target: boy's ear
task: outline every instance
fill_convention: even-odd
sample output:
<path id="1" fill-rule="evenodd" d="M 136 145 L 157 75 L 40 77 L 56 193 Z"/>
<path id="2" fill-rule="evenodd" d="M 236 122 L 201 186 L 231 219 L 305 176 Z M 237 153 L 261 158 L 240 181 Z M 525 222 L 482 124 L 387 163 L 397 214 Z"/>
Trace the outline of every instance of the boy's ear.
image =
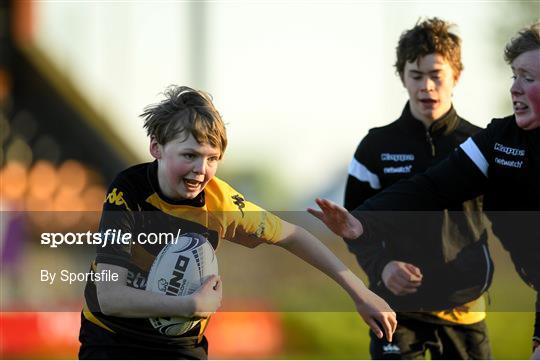
<path id="1" fill-rule="evenodd" d="M 154 137 L 156 136 L 151 136 L 149 150 L 151 155 L 156 159 L 160 159 L 161 157 L 161 147 L 156 138 Z"/>

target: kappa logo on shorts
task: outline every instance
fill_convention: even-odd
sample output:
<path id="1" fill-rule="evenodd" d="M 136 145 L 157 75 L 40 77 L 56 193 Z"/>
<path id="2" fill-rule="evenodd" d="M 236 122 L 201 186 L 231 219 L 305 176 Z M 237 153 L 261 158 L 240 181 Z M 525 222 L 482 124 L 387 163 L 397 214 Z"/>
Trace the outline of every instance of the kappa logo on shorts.
<path id="1" fill-rule="evenodd" d="M 113 188 L 113 190 L 106 196 L 105 201 L 106 202 L 119 206 L 125 206 L 125 208 L 129 211 L 131 211 L 123 197 L 123 192 L 118 192 L 117 194 L 117 188 Z"/>
<path id="2" fill-rule="evenodd" d="M 383 353 L 386 354 L 400 354 L 401 350 L 400 350 L 399 346 L 398 346 L 394 344 L 385 344 L 387 345 L 383 345 Z"/>

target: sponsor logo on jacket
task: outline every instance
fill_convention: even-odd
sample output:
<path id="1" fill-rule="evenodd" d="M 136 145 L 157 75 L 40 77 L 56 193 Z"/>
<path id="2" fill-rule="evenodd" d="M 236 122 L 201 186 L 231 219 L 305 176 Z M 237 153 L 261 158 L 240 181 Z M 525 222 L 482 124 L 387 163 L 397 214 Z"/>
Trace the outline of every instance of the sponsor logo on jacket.
<path id="1" fill-rule="evenodd" d="M 523 161 L 508 160 L 499 158 L 496 157 L 494 160 L 497 164 L 508 167 L 521 169 L 523 166 Z"/>
<path id="2" fill-rule="evenodd" d="M 398 174 L 411 173 L 412 169 L 412 165 L 404 165 L 406 166 L 394 167 L 387 167 L 383 168 L 383 172 L 386 174 Z"/>
<path id="3" fill-rule="evenodd" d="M 525 155 L 525 150 L 517 148 L 510 147 L 499 143 L 494 143 L 494 150 L 497 152 L 502 153 L 507 156 L 523 158 Z M 496 156 L 493 161 L 497 164 L 505 167 L 521 169 L 524 165 L 524 160 L 509 159 L 501 158 Z"/>
<path id="4" fill-rule="evenodd" d="M 525 151 L 524 149 L 514 148 L 500 144 L 501 143 L 495 143 L 494 148 L 495 150 L 503 153 L 508 155 L 517 156 L 523 157 L 525 155 Z"/>
<path id="5" fill-rule="evenodd" d="M 415 157 L 414 154 L 405 154 L 385 153 L 381 153 L 380 157 L 382 161 L 390 161 L 399 162 L 414 161 Z"/>

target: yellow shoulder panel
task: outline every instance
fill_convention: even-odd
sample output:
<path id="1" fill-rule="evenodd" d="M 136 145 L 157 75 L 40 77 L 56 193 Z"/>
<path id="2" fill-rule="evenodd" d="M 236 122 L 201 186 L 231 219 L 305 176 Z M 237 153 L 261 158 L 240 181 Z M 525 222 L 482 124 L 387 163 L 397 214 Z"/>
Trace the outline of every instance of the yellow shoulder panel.
<path id="1" fill-rule="evenodd" d="M 210 181 L 205 189 L 206 203 L 209 212 L 220 219 L 225 228 L 222 237 L 234 242 L 242 244 L 249 247 L 253 247 L 261 243 L 274 243 L 280 240 L 282 229 L 282 222 L 280 218 L 253 203 L 246 200 L 244 196 L 225 182 L 217 178 Z"/>

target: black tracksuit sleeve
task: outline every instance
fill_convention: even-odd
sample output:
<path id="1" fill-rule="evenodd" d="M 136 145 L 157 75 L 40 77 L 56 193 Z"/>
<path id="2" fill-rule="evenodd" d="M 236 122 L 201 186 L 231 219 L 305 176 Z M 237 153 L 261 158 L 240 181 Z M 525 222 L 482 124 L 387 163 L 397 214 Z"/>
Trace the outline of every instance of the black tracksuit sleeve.
<path id="1" fill-rule="evenodd" d="M 442 210 L 456 204 L 476 197 L 482 194 L 487 184 L 487 163 L 489 144 L 488 131 L 484 130 L 466 141 L 459 147 L 445 160 L 430 168 L 426 172 L 398 182 L 365 202 L 351 213 L 360 217 L 363 211 L 391 210 L 396 211 L 423 211 Z"/>
<path id="2" fill-rule="evenodd" d="M 373 189 L 368 182 L 361 181 L 357 178 L 349 173 L 348 176 L 345 190 L 344 203 L 345 208 L 350 211 L 354 209 L 360 205 L 366 200 L 378 193 L 378 190 Z"/>
<path id="3" fill-rule="evenodd" d="M 476 197 L 481 194 L 487 182 L 485 174 L 469 156 L 463 148 L 458 147 L 447 159 L 430 168 L 426 172 L 398 182 L 384 190 L 368 200 L 351 212 L 356 217 L 362 221 L 365 232 L 359 239 L 349 241 L 355 244 L 380 244 L 385 231 L 399 233 L 399 220 L 391 221 L 394 217 L 389 217 L 387 212 L 374 212 L 378 211 L 417 211 L 442 210 L 456 204 Z M 366 272 L 378 272 L 379 278 L 384 266 L 381 262 L 387 262 L 393 258 L 386 251 L 386 259 L 382 259 L 378 262 L 365 260 L 361 261 L 362 266 L 366 265 Z M 481 145 L 475 146 L 479 153 L 481 148 L 487 149 L 486 136 L 476 134 L 475 139 L 476 143 Z M 360 250 L 362 255 L 362 246 L 357 246 Z M 468 142 L 472 142 L 474 138 L 469 138 Z M 387 245 L 390 250 L 394 247 Z M 388 237 L 389 241 L 394 237 Z"/>
<path id="4" fill-rule="evenodd" d="M 369 145 L 369 134 L 358 146 L 348 168 L 348 175 L 344 199 L 344 207 L 350 211 L 361 205 L 364 201 L 378 193 L 381 189 L 380 181 L 377 172 L 377 168 L 376 155 Z"/>
<path id="5" fill-rule="evenodd" d="M 378 176 L 378 171 L 377 154 L 369 146 L 370 140 L 368 135 L 359 145 L 349 166 L 344 201 L 344 207 L 350 211 L 362 204 L 366 200 L 380 192 L 381 188 L 380 180 Z M 379 282 L 382 271 L 384 267 L 391 259 L 380 238 L 374 238 L 364 242 L 350 241 L 346 240 L 350 251 L 355 254 L 360 265 L 369 277 L 371 283 L 375 283 Z"/>

